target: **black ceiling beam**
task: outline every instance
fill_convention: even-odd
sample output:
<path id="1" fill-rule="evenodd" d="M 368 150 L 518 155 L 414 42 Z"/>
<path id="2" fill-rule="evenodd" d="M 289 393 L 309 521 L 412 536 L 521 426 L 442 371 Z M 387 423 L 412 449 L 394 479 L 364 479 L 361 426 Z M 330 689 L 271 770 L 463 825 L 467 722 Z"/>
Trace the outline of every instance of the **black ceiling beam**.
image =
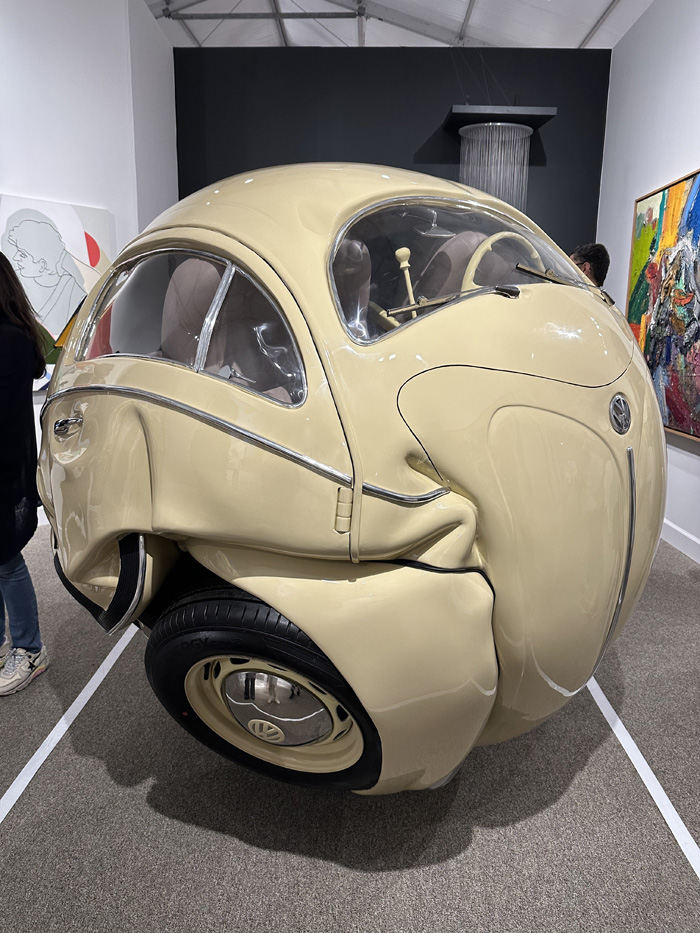
<path id="1" fill-rule="evenodd" d="M 339 13 L 327 12 L 322 13 L 306 12 L 285 13 L 281 12 L 241 13 L 184 13 L 163 11 L 163 17 L 174 21 L 193 20 L 251 20 L 262 19 L 267 20 L 272 19 L 276 20 L 295 19 L 357 19 L 358 12 Z"/>

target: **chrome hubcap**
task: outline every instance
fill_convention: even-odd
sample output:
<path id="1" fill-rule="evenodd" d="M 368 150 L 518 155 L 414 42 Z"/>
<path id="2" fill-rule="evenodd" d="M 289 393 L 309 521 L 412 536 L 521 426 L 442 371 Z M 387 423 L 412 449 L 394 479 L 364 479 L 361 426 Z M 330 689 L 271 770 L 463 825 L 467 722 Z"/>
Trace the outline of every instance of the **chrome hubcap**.
<path id="1" fill-rule="evenodd" d="M 284 746 L 301 746 L 325 738 L 333 730 L 333 721 L 329 712 L 319 698 L 298 683 L 269 673 L 247 670 L 240 670 L 228 675 L 224 683 L 224 694 L 230 710 L 237 722 L 262 741 Z"/>
<path id="2" fill-rule="evenodd" d="M 317 683 L 299 672 L 259 657 L 217 654 L 204 658 L 194 663 L 185 676 L 185 692 L 195 714 L 211 729 L 227 742 L 249 755 L 286 769 L 314 773 L 334 773 L 350 767 L 361 758 L 364 745 L 362 732 L 349 711 Z"/>

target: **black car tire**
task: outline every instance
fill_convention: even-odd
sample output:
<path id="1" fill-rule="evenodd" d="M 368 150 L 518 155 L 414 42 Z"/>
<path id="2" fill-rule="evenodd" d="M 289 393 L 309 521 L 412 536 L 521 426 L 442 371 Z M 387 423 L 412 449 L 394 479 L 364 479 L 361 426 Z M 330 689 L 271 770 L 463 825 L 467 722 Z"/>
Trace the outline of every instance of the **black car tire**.
<path id="1" fill-rule="evenodd" d="M 247 767 L 294 784 L 354 790 L 366 789 L 376 784 L 381 768 L 381 744 L 376 728 L 351 688 L 334 665 L 304 632 L 274 609 L 236 587 L 225 587 L 194 591 L 168 608 L 154 626 L 146 648 L 145 663 L 150 684 L 165 709 L 193 736 L 215 751 Z M 203 683 L 198 671 L 208 671 L 208 662 L 238 663 L 248 659 L 258 659 L 289 676 L 312 686 L 328 706 L 337 711 L 341 719 L 350 719 L 354 730 L 354 759 L 348 766 L 348 756 L 340 753 L 343 740 L 325 748 L 326 757 L 307 771 L 298 765 L 289 768 L 284 761 L 284 752 L 252 739 L 230 714 L 230 725 L 221 716 L 222 706 L 213 687 Z M 191 703 L 192 687 L 188 698 L 186 683 L 191 685 L 193 675 L 204 690 L 203 702 Z M 207 715 L 210 701 L 218 705 L 215 716 Z M 312 748 L 302 750 L 300 755 L 315 754 Z M 251 753 L 258 744 L 261 756 Z M 334 765 L 337 747 L 338 770 Z M 279 754 L 281 763 L 274 763 Z"/>

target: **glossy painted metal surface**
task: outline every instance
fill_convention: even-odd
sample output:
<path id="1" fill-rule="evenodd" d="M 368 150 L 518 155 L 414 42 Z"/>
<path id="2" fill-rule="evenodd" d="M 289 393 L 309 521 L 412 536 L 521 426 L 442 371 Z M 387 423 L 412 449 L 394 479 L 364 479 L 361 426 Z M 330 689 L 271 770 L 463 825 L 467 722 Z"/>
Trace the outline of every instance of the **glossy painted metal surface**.
<path id="1" fill-rule="evenodd" d="M 478 544 L 497 597 L 494 612 L 494 636 L 500 664 L 499 687 L 494 712 L 481 740 L 494 742 L 525 731 L 559 707 L 585 684 L 595 667 L 616 613 L 621 626 L 629 615 L 648 568 L 660 529 L 659 503 L 663 501 L 663 456 L 656 410 L 641 373 L 626 373 L 613 385 L 595 389 L 559 384 L 555 395 L 548 380 L 532 381 L 518 374 L 475 370 L 465 367 L 444 367 L 416 377 L 404 386 L 398 398 L 401 411 L 427 449 L 443 481 L 467 490 L 478 507 Z M 636 533 L 638 548 L 627 563 L 631 510 L 628 446 L 656 457 L 655 470 L 645 475 L 647 497 L 637 494 Z M 622 387 L 636 414 L 629 433 L 623 438 L 612 429 L 608 413 L 610 398 Z M 459 411 L 436 410 L 427 401 L 440 393 L 462 398 Z M 616 607 L 625 575 L 628 579 L 623 603 Z"/>
<path id="2" fill-rule="evenodd" d="M 492 632 L 493 592 L 480 573 L 435 573 L 413 567 L 365 562 L 355 566 L 337 562 L 290 558 L 270 552 L 256 553 L 250 549 L 185 542 L 189 552 L 207 568 L 267 602 L 277 604 L 287 617 L 304 626 L 305 632 L 343 673 L 375 724 L 382 742 L 382 769 L 379 782 L 369 793 L 429 789 L 459 765 L 480 735 L 493 707 L 498 683 L 498 666 Z"/>
<path id="3" fill-rule="evenodd" d="M 534 727 L 580 690 L 628 618 L 643 588 L 660 533 L 665 494 L 665 449 L 661 421 L 646 366 L 623 316 L 593 288 L 538 279 L 509 289 L 485 288 L 420 315 L 371 343 L 352 339 L 342 322 L 332 275 L 334 251 L 357 217 L 386 203 L 457 203 L 504 216 L 569 261 L 537 227 L 511 207 L 452 182 L 378 166 L 306 165 L 252 172 L 207 188 L 172 207 L 121 253 L 120 265 L 157 250 L 194 250 L 216 256 L 260 284 L 287 321 L 303 362 L 306 393 L 303 403 L 290 406 L 179 363 L 117 353 L 86 361 L 80 353 L 105 278 L 86 301 L 54 377 L 44 410 L 39 482 L 64 572 L 78 589 L 99 605 L 108 606 L 119 578 L 118 538 L 132 532 L 143 534 L 148 561 L 140 610 L 148 604 L 176 553 L 185 550 L 212 572 L 267 602 L 301 628 L 339 669 L 380 732 L 383 766 L 374 793 L 438 786 L 455 770 L 474 744 L 501 741 Z M 247 751 L 293 769 L 333 770 L 333 756 L 314 741 L 286 747 L 247 731 L 237 713 L 245 670 L 229 661 L 214 693 L 202 667 L 192 672 L 188 695 L 214 730 Z M 314 692 L 291 671 L 278 675 L 258 658 L 257 670 L 270 688 L 277 677 Z M 340 761 L 357 760 L 357 729 L 340 747 Z M 208 314 L 206 340 L 212 336 L 215 314 Z"/>

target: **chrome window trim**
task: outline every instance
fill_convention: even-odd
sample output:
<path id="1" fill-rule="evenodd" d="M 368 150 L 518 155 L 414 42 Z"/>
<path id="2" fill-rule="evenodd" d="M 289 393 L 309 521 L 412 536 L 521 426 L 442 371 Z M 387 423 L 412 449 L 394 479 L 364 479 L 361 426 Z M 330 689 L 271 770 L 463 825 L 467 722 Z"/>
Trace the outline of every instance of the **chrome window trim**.
<path id="1" fill-rule="evenodd" d="M 212 332 L 225 296 L 237 270 L 232 263 L 228 262 L 220 283 L 204 321 L 200 333 L 197 351 L 193 365 L 196 372 L 202 371 L 208 351 Z"/>
<path id="2" fill-rule="evenodd" d="M 104 393 L 149 402 L 190 416 L 209 426 L 216 428 L 238 439 L 288 460 L 346 488 L 353 488 L 352 477 L 268 439 L 194 407 L 144 390 L 126 386 L 91 384 L 65 388 L 54 393 L 45 400 L 39 417 L 42 421 L 50 404 L 62 398 L 89 393 Z M 363 484 L 362 489 L 363 494 L 401 505 L 414 506 L 428 503 L 448 493 L 450 489 L 443 487 L 418 496 L 399 493 L 369 484 Z"/>
<path id="3" fill-rule="evenodd" d="M 492 207 L 487 207 L 476 200 L 468 198 L 451 197 L 444 195 L 411 195 L 386 199 L 361 209 L 342 225 L 335 237 L 330 251 L 327 267 L 328 282 L 337 314 L 344 331 L 353 343 L 359 346 L 373 346 L 395 333 L 422 320 L 427 315 L 422 315 L 404 323 L 400 328 L 394 328 L 373 340 L 360 340 L 348 330 L 343 314 L 333 272 L 333 262 L 339 247 L 349 229 L 362 218 L 391 206 L 421 204 L 427 206 L 435 205 L 444 206 L 457 206 L 475 209 L 500 218 L 532 235 L 539 236 L 535 231 L 521 221 L 505 212 Z M 473 297 L 493 292 L 495 286 L 484 286 L 473 291 Z M 585 282 L 573 279 L 571 284 L 585 289 L 589 288 Z M 441 309 L 453 302 L 448 302 L 429 311 L 428 314 Z"/>
<path id="4" fill-rule="evenodd" d="M 185 253 L 210 260 L 220 265 L 233 268 L 233 264 L 230 260 L 207 251 L 194 249 L 186 247 L 159 247 L 122 260 L 114 264 L 111 273 L 100 289 L 90 309 L 87 324 L 73 358 L 80 362 L 84 361 L 84 355 L 87 351 L 87 347 L 94 334 L 97 322 L 97 312 L 105 293 L 119 274 L 144 259 L 161 254 Z M 131 356 L 131 354 L 114 354 L 120 356 Z M 221 278 L 225 278 L 226 268 Z M 218 288 L 213 302 L 218 295 Z"/>
<path id="5" fill-rule="evenodd" d="M 241 384 L 232 382 L 205 370 L 197 371 L 197 375 L 209 379 L 216 380 L 218 384 L 225 383 L 259 398 L 263 398 L 268 402 L 286 409 L 295 409 L 301 407 L 306 400 L 306 396 L 298 403 L 288 403 L 269 395 L 252 390 Z M 95 358 L 95 361 L 110 360 L 127 360 L 146 361 L 161 366 L 172 366 L 190 373 L 196 372 L 192 366 L 177 361 L 136 354 L 119 354 L 107 354 Z"/>
<path id="6" fill-rule="evenodd" d="M 97 324 L 97 310 L 101 305 L 102 300 L 106 292 L 116 277 L 117 268 L 114 268 L 100 289 L 91 307 L 87 318 L 87 322 L 79 343 L 74 354 L 74 360 L 79 361 L 83 361 L 87 348 L 93 337 Z"/>
<path id="7" fill-rule="evenodd" d="M 305 402 L 308 394 L 308 387 L 304 362 L 300 347 L 287 317 L 278 303 L 267 288 L 258 281 L 255 276 L 234 264 L 229 286 L 233 281 L 234 274 L 239 274 L 249 281 L 256 290 L 260 293 L 279 316 L 285 327 L 300 364 L 300 373 L 303 385 L 303 395 L 300 401 L 295 403 L 287 403 L 251 388 L 244 387 L 237 382 L 233 384 L 254 394 L 277 402 L 287 408 L 298 408 Z M 216 314 L 212 317 L 210 329 L 207 338 L 207 352 L 211 336 L 218 320 L 218 315 L 226 297 L 228 287 L 216 309 Z M 219 375 L 207 371 L 203 368 L 206 360 L 206 351 L 202 358 L 201 366 L 197 367 L 197 372 L 225 382 L 230 381 Z M 199 352 L 195 362 L 199 362 Z M 207 324 L 205 320 L 202 333 Z"/>
<path id="8" fill-rule="evenodd" d="M 300 363 L 300 372 L 303 385 L 303 396 L 299 402 L 288 403 L 234 382 L 237 387 L 287 408 L 297 408 L 304 404 L 308 395 L 308 387 L 303 356 L 288 320 L 281 307 L 271 294 L 256 278 L 229 259 L 211 252 L 184 247 L 159 247 L 118 262 L 96 296 L 88 316 L 88 322 L 74 356 L 75 362 L 85 362 L 84 355 L 96 329 L 98 309 L 107 290 L 120 273 L 146 259 L 156 255 L 182 253 L 206 259 L 225 267 L 221 280 L 206 316 L 200 332 L 196 356 L 192 365 L 175 360 L 159 359 L 146 355 L 129 353 L 105 354 L 93 359 L 127 358 L 147 360 L 175 365 L 223 381 L 229 381 L 204 369 L 212 333 L 229 288 L 236 273 L 243 275 L 260 292 L 281 318 L 285 326 Z"/>
<path id="9" fill-rule="evenodd" d="M 591 677 L 595 674 L 616 632 L 622 607 L 625 597 L 630 574 L 635 536 L 637 507 L 636 502 L 636 473 L 633 447 L 628 447 L 626 451 L 629 480 L 629 508 L 627 549 L 621 584 L 615 609 L 604 643 L 592 672 Z"/>

